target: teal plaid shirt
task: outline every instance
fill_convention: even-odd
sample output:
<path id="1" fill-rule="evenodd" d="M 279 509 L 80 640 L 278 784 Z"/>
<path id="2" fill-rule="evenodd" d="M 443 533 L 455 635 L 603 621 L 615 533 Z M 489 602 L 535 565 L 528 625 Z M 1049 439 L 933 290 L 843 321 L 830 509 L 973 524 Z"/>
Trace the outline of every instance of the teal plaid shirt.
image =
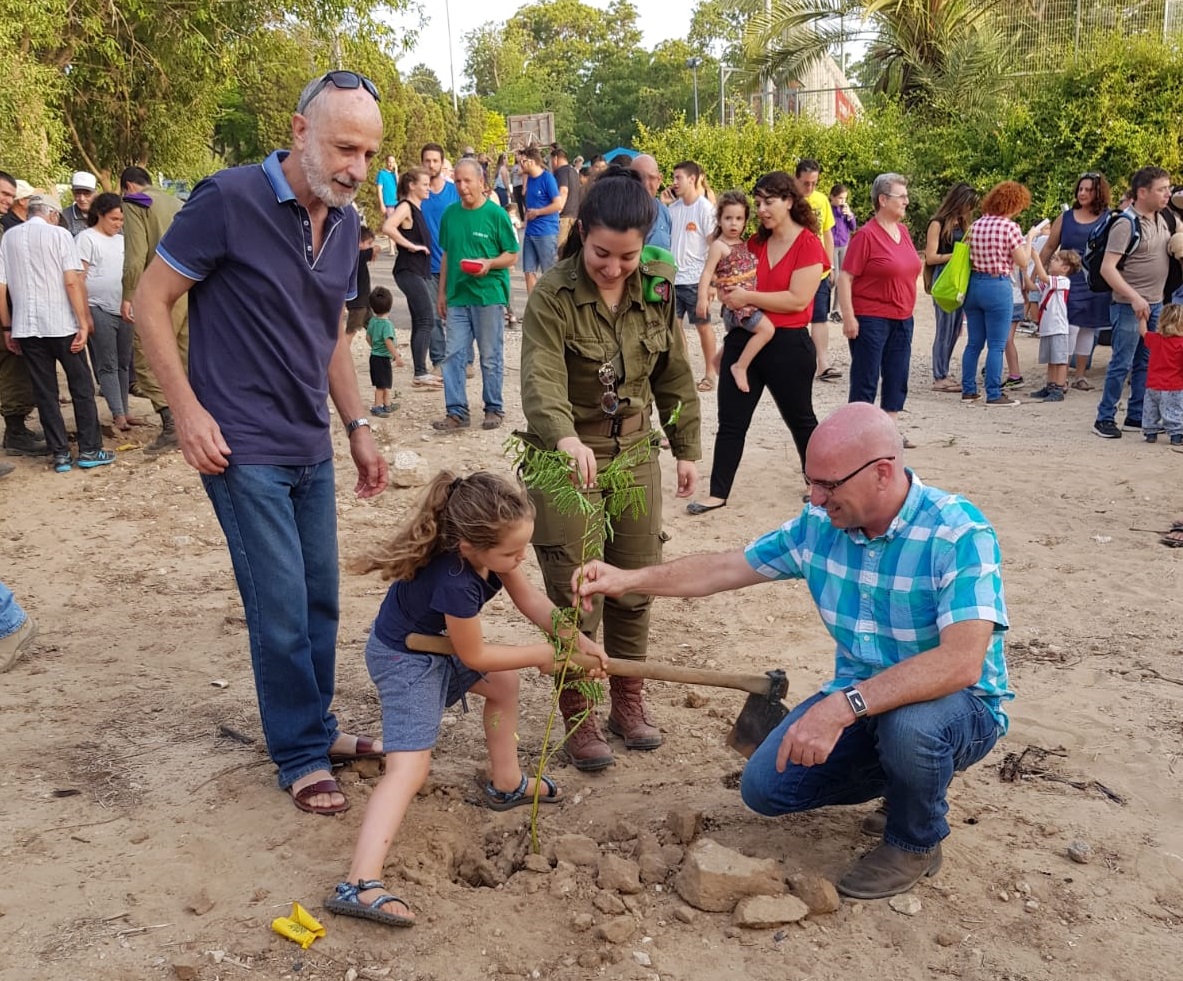
<path id="1" fill-rule="evenodd" d="M 861 530 L 835 529 L 823 508 L 809 506 L 801 515 L 749 545 L 744 556 L 755 571 L 769 579 L 803 578 L 826 626 L 836 642 L 835 678 L 822 688 L 827 694 L 862 681 L 899 662 L 939 646 L 941 630 L 953 623 L 983 619 L 995 623 L 980 679 L 970 690 L 988 705 L 1003 733 L 1009 724 L 1001 703 L 1014 697 L 1009 688 L 1002 636 L 1008 625 L 1000 568 L 1000 551 L 995 531 L 978 509 L 959 496 L 926 486 L 909 470 L 911 488 L 899 513 L 882 536 L 869 540 Z"/>

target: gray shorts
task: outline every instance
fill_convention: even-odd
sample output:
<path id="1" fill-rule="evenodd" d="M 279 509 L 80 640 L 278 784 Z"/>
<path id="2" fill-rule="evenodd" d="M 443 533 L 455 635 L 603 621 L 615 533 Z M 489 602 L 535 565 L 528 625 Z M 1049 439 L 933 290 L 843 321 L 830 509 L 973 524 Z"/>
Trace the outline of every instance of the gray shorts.
<path id="1" fill-rule="evenodd" d="M 433 748 L 437 741 L 444 709 L 463 699 L 467 691 L 484 678 L 483 674 L 468 667 L 457 657 L 402 651 L 383 644 L 371 629 L 365 652 L 367 668 L 377 688 L 382 711 L 382 729 L 383 747 L 386 752 L 415 752 Z"/>
<path id="2" fill-rule="evenodd" d="M 1038 360 L 1038 364 L 1064 365 L 1068 364 L 1070 347 L 1069 334 L 1058 334 L 1040 337 Z"/>

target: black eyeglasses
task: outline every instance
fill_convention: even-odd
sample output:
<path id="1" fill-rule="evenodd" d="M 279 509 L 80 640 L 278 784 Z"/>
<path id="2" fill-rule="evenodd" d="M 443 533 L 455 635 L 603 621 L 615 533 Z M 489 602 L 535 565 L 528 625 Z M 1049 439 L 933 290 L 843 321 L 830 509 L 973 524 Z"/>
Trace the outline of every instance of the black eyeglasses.
<path id="1" fill-rule="evenodd" d="M 814 479 L 805 474 L 805 480 L 811 487 L 815 487 L 827 493 L 831 493 L 877 462 L 893 461 L 897 458 L 893 455 L 880 457 L 870 460 L 843 478 L 832 481 Z"/>
<path id="2" fill-rule="evenodd" d="M 321 77 L 304 98 L 299 101 L 295 111 L 302 114 L 314 98 L 330 84 L 337 88 L 347 90 L 363 88 L 373 97 L 376 102 L 380 102 L 380 95 L 374 83 L 366 76 L 347 70 L 334 70 L 327 73 Z"/>
<path id="3" fill-rule="evenodd" d="M 598 378 L 605 389 L 600 399 L 600 408 L 606 416 L 615 416 L 619 409 L 621 402 L 615 388 L 617 377 L 614 367 L 611 363 L 603 363 L 598 371 Z"/>

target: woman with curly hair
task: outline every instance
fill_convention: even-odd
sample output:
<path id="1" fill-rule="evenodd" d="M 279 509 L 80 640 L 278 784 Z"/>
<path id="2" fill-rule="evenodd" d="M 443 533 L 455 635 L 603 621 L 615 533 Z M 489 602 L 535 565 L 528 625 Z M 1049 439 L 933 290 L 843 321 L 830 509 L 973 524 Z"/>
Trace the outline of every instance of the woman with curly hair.
<path id="1" fill-rule="evenodd" d="M 1083 174 L 1077 181 L 1073 195 L 1073 206 L 1055 219 L 1041 253 L 1041 260 L 1046 264 L 1055 252 L 1062 249 L 1073 249 L 1083 257 L 1090 234 L 1108 214 L 1111 206 L 1111 189 L 1105 177 L 1096 171 Z M 1073 388 L 1086 391 L 1094 388 L 1085 377 L 1086 366 L 1095 345 L 1098 330 L 1109 327 L 1109 293 L 1095 293 L 1089 289 L 1086 272 L 1083 268 L 1072 274 L 1067 303 L 1069 326 L 1069 352 L 1075 354 Z"/>
<path id="2" fill-rule="evenodd" d="M 977 382 L 977 368 L 982 349 L 986 347 L 986 405 L 991 406 L 1013 406 L 1021 403 L 1002 391 L 1003 354 L 1010 332 L 1013 308 L 1011 274 L 1015 267 L 1025 270 L 1032 254 L 1030 243 L 1013 219 L 1031 204 L 1031 195 L 1026 187 L 1016 181 L 1003 181 L 990 190 L 981 202 L 981 217 L 970 226 L 971 275 L 964 305 L 966 315 L 968 339 L 962 362 L 962 400 L 968 402 L 980 399 Z"/>

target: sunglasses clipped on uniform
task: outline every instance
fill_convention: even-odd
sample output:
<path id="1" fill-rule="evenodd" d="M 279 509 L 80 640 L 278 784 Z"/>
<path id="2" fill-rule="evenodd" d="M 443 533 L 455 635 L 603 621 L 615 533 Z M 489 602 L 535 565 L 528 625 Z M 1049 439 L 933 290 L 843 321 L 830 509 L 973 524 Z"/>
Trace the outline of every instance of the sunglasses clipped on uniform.
<path id="1" fill-rule="evenodd" d="M 376 102 L 381 102 L 379 93 L 373 81 L 363 75 L 347 70 L 334 70 L 324 74 L 299 102 L 296 108 L 296 113 L 303 113 L 316 96 L 330 84 L 339 89 L 348 90 L 363 88 L 373 97 Z"/>
<path id="2" fill-rule="evenodd" d="M 598 378 L 605 390 L 601 396 L 600 403 L 601 409 L 606 416 L 611 417 L 615 416 L 619 410 L 621 401 L 616 390 L 617 375 L 613 363 L 603 363 L 598 371 Z"/>

